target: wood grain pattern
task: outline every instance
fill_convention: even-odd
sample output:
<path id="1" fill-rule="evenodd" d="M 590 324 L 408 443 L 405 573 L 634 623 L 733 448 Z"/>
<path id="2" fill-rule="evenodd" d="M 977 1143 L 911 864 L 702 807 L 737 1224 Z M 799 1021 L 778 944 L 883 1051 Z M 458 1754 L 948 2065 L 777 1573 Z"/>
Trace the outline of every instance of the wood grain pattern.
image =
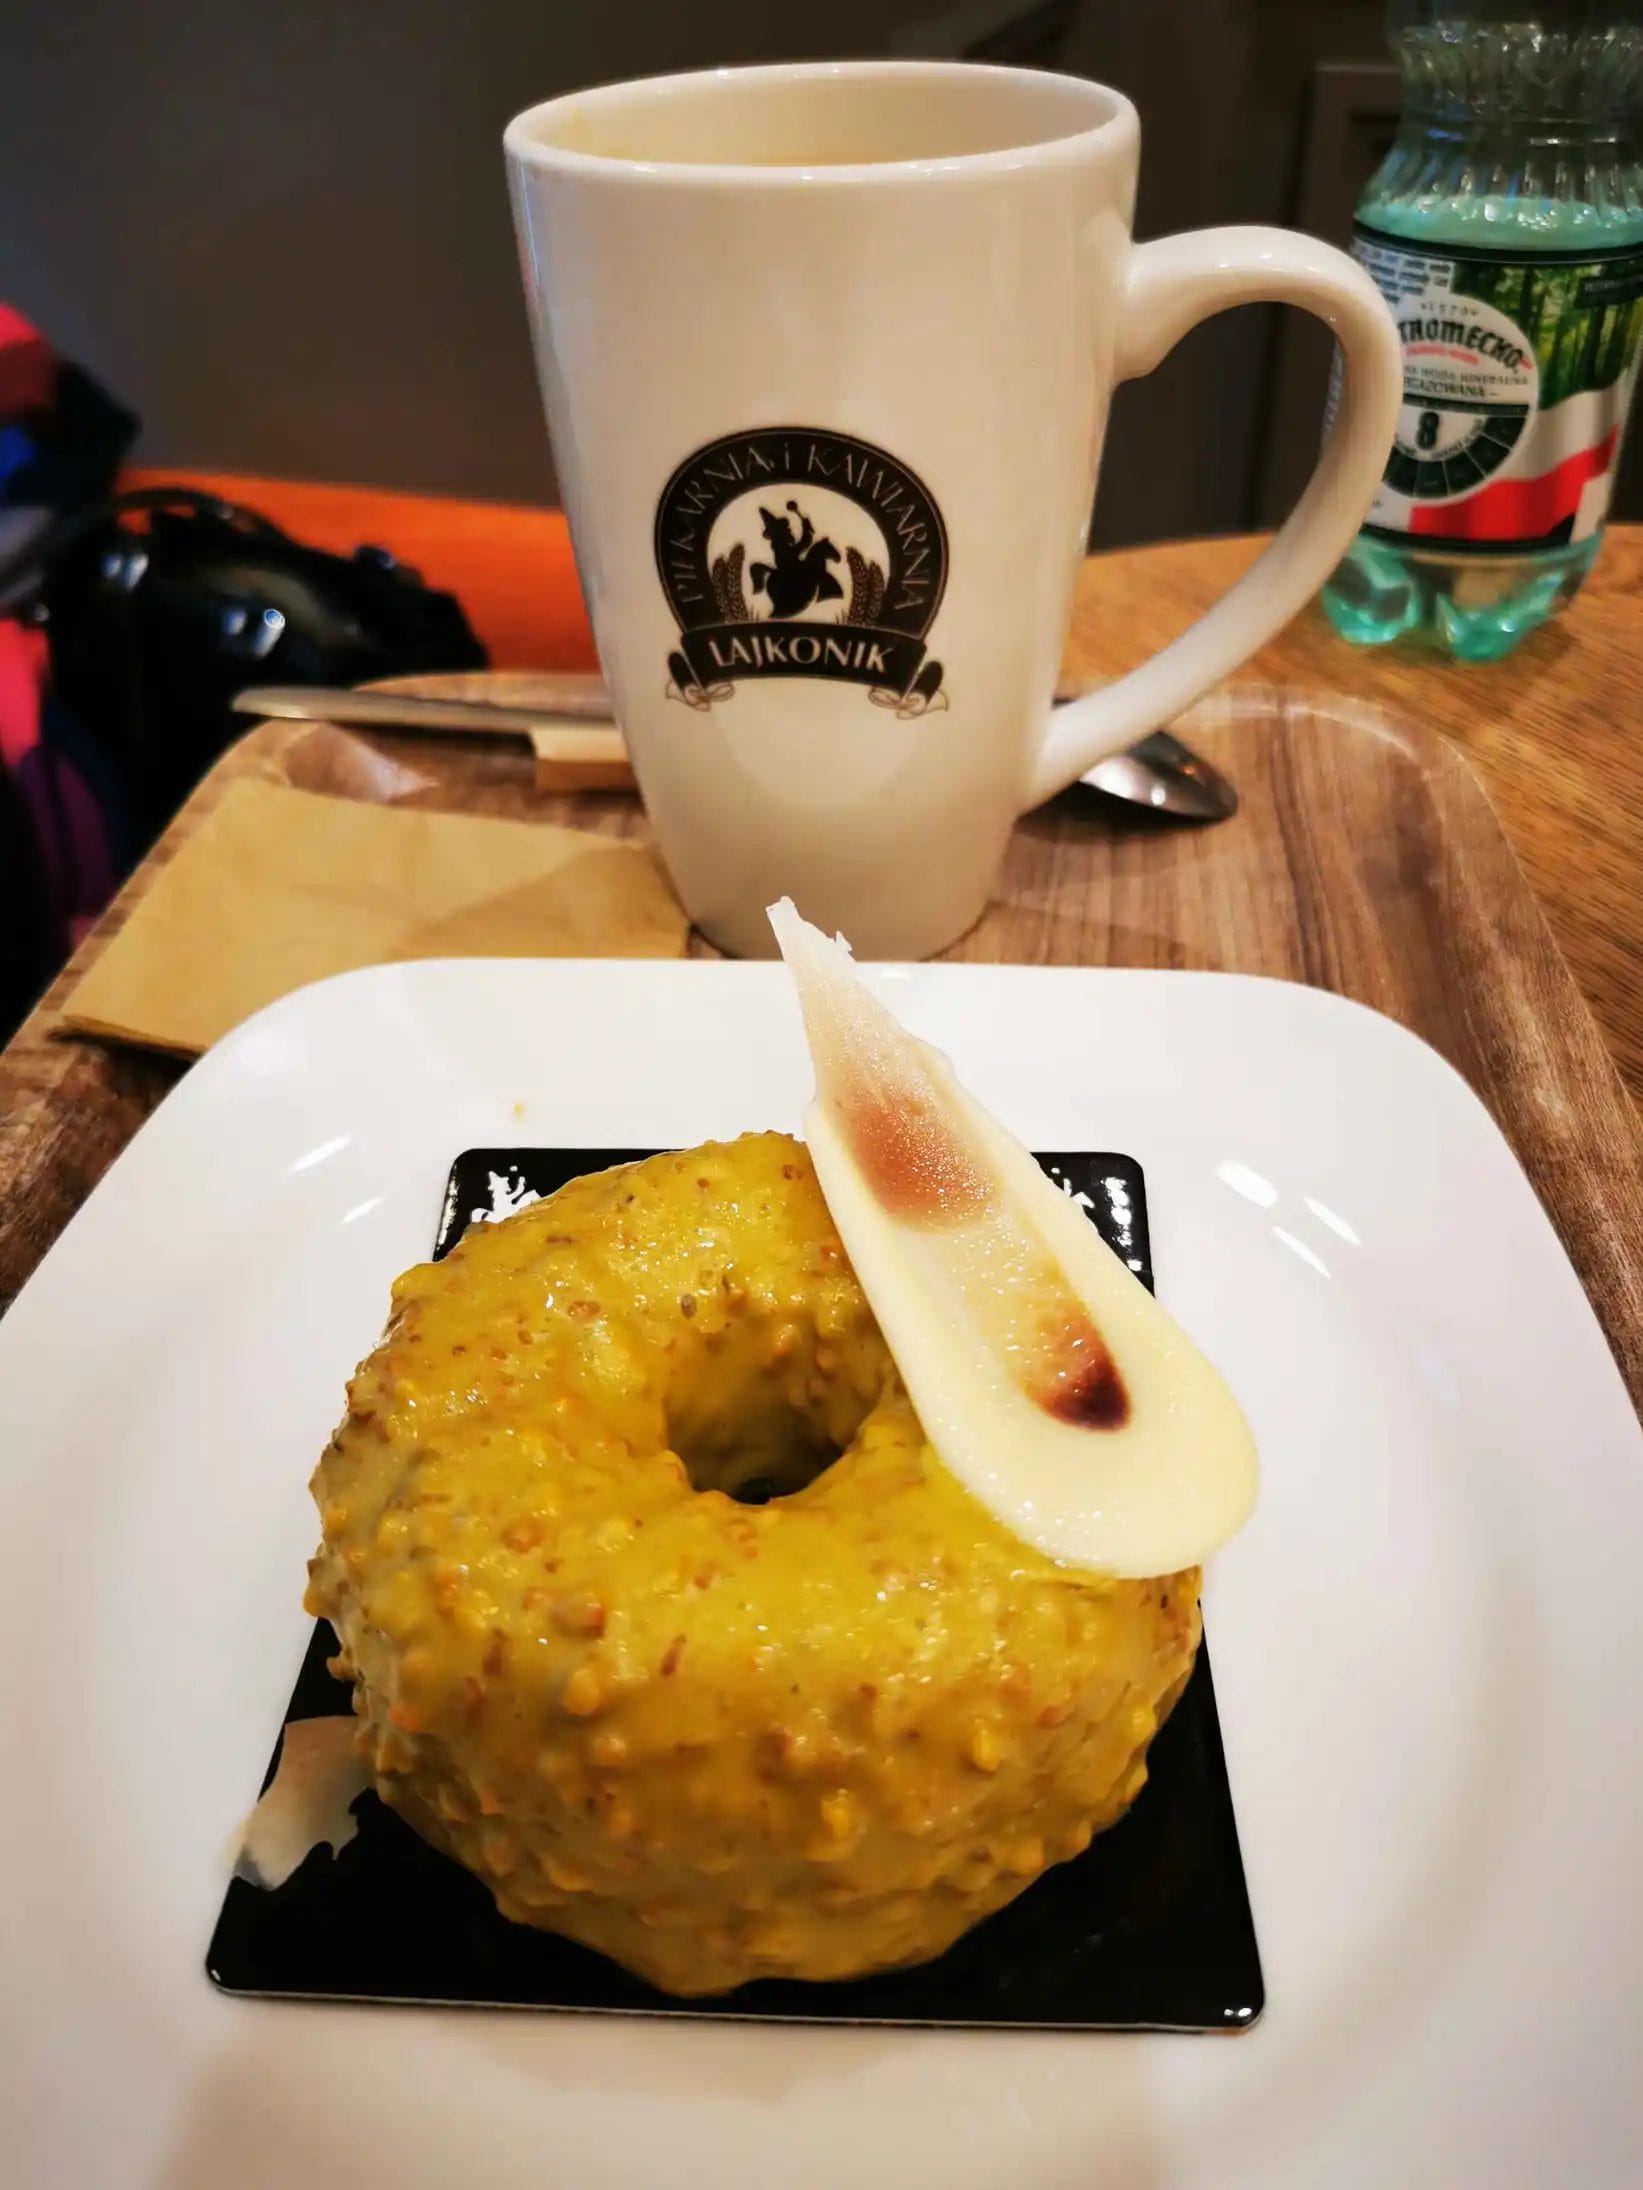
<path id="1" fill-rule="evenodd" d="M 1188 734 L 1238 781 L 1244 804 L 1235 821 L 1207 831 L 1160 827 L 1078 789 L 1026 818 L 1015 836 L 992 910 L 952 955 L 998 961 L 1220 968 L 1312 982 L 1381 1009 L 1433 1043 L 1478 1090 L 1511 1139 L 1567 1243 L 1633 1388 L 1643 1392 L 1643 1140 L 1618 1073 L 1460 746 L 1485 774 L 1637 1086 L 1643 1084 L 1643 1022 L 1629 975 L 1643 921 L 1635 884 L 1643 838 L 1643 759 L 1613 719 L 1643 676 L 1643 634 L 1627 640 L 1626 595 L 1643 566 L 1643 535 L 1616 540 L 1588 601 L 1499 671 L 1462 671 L 1349 652 L 1306 617 L 1188 724 Z M 173 1062 L 52 1037 L 65 989 L 232 780 L 249 773 L 349 797 L 561 820 L 619 836 L 645 830 L 636 801 L 608 794 L 572 800 L 536 792 L 528 751 L 504 745 L 265 723 L 221 761 L 0 1061 L 0 1300 L 7 1299 L 180 1069 Z M 1084 572 L 1068 668 L 1078 676 L 1112 674 L 1165 641 L 1249 560 L 1256 543 L 1219 542 L 1093 559 Z"/>
<path id="2" fill-rule="evenodd" d="M 1460 665 L 1420 651 L 1351 649 L 1335 637 L 1319 609 L 1309 608 L 1234 681 L 1280 683 L 1290 694 L 1383 709 L 1400 722 L 1443 733 L 1465 755 L 1483 785 L 1635 1098 L 1643 1095 L 1643 525 L 1612 528 L 1590 582 L 1572 607 L 1499 664 Z M 1079 667 L 1108 676 L 1149 655 L 1190 622 L 1247 567 L 1262 543 L 1244 538 L 1149 549 L 1091 561 L 1081 587 L 1072 650 Z"/>

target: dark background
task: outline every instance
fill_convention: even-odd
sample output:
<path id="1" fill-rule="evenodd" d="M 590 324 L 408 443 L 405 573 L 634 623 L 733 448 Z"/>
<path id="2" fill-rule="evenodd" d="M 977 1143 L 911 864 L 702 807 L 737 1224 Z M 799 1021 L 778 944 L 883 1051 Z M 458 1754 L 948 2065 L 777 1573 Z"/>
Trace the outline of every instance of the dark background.
<path id="1" fill-rule="evenodd" d="M 9 0 L 0 160 L 0 293 L 106 380 L 147 422 L 138 458 L 150 464 L 339 480 L 524 502 L 554 495 L 509 229 L 499 138 L 508 116 L 536 99 L 600 80 L 724 62 L 848 55 L 959 56 L 1033 63 L 1099 76 L 1134 97 L 1145 121 L 1139 234 L 1237 220 L 1282 220 L 1345 241 L 1354 198 L 1390 135 L 1397 101 L 1376 0 L 837 0 L 809 11 L 756 0 L 305 0 L 255 10 L 228 0 Z M 1095 530 L 1098 545 L 1230 530 L 1272 522 L 1293 498 L 1316 449 L 1328 341 L 1296 316 L 1248 309 L 1195 333 L 1155 374 L 1117 394 Z"/>

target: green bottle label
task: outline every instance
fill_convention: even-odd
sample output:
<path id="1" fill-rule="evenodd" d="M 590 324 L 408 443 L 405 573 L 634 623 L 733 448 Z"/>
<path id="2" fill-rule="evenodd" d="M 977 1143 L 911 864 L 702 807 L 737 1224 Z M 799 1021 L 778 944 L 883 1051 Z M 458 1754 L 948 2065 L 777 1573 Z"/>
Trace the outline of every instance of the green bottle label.
<path id="1" fill-rule="evenodd" d="M 1375 280 L 1398 323 L 1403 346 L 1404 396 L 1391 452 L 1365 530 L 1437 549 L 1493 554 L 1538 552 L 1587 538 L 1599 531 L 1606 515 L 1643 333 L 1643 248 L 1525 255 L 1413 242 L 1357 223 L 1353 253 Z"/>

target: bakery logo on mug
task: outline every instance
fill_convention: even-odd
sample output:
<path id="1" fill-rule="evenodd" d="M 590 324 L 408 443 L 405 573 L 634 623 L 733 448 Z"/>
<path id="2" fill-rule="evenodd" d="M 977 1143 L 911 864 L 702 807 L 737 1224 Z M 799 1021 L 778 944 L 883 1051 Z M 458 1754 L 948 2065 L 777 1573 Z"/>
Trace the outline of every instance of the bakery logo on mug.
<path id="1" fill-rule="evenodd" d="M 725 437 L 695 452 L 671 477 L 658 504 L 654 542 L 661 581 L 680 629 L 680 645 L 668 655 L 668 694 L 699 710 L 731 697 L 740 678 L 822 677 L 864 684 L 872 701 L 906 719 L 947 707 L 940 663 L 930 659 L 924 642 L 944 594 L 947 553 L 945 527 L 930 493 L 914 473 L 878 447 L 845 436 L 804 428 L 775 427 Z"/>

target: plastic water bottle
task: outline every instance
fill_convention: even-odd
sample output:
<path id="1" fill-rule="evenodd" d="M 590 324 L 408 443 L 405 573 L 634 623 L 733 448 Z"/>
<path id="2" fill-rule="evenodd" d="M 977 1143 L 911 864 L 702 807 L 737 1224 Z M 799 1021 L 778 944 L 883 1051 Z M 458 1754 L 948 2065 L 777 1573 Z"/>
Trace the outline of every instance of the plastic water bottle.
<path id="1" fill-rule="evenodd" d="M 1643 89 L 1643 0 L 1507 0 L 1392 0 L 1387 29 L 1403 82 L 1399 134 L 1358 205 L 1354 250 L 1390 303 L 1403 336 L 1405 388 L 1396 439 L 1366 525 L 1323 593 L 1335 629 L 1361 645 L 1420 635 L 1462 660 L 1495 659 L 1575 596 L 1598 553 L 1643 336 L 1643 174 L 1637 132 Z"/>

